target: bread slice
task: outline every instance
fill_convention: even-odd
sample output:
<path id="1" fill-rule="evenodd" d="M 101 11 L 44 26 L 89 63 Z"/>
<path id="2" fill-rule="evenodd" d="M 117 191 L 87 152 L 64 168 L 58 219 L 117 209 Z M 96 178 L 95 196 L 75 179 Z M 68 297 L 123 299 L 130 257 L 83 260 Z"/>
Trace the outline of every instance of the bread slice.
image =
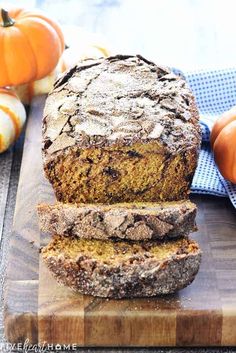
<path id="1" fill-rule="evenodd" d="M 122 241 L 111 241 L 89 240 L 75 238 L 71 238 L 55 235 L 49 244 L 42 249 L 42 256 L 48 267 L 53 273 L 58 281 L 83 294 L 112 298 L 139 297 L 149 297 L 164 294 L 172 293 L 189 285 L 193 280 L 199 268 L 201 257 L 201 252 L 197 243 L 187 238 L 183 238 L 166 242 L 141 242 L 137 243 Z"/>
<path id="2" fill-rule="evenodd" d="M 188 234 L 196 230 L 195 218 L 196 216 L 196 205 L 188 201 L 180 201 L 178 202 L 150 203 L 136 203 L 132 204 L 126 203 L 120 203 L 111 205 L 79 204 L 81 205 L 57 203 L 53 205 L 43 204 L 38 206 L 39 225 L 42 231 L 62 235 L 90 239 L 103 239 L 116 238 L 134 240 L 143 240 L 173 238 L 183 236 Z"/>

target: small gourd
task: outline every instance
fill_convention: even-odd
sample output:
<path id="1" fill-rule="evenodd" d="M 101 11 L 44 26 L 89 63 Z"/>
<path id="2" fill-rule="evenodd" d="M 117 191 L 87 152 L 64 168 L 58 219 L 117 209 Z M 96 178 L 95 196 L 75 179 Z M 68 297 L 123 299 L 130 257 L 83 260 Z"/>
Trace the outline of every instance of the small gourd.
<path id="1" fill-rule="evenodd" d="M 21 132 L 26 119 L 26 113 L 25 109 L 23 105 L 13 90 L 4 88 L 0 88 L 0 153 L 6 151 L 9 147 L 19 136 Z"/>

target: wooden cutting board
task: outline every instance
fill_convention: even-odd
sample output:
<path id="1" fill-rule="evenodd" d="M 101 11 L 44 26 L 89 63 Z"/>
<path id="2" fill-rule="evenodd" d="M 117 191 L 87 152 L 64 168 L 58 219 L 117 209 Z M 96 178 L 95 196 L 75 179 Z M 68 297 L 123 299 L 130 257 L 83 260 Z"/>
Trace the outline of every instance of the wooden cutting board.
<path id="1" fill-rule="evenodd" d="M 75 294 L 65 287 L 58 285 L 40 260 L 39 247 L 47 243 L 48 238 L 41 236 L 38 228 L 35 207 L 38 202 L 54 202 L 54 197 L 51 188 L 43 176 L 41 157 L 41 119 L 45 98 L 41 97 L 34 100 L 28 122 L 20 177 L 10 249 L 5 296 L 5 335 L 10 342 L 22 342 L 27 338 L 33 343 L 45 341 L 56 344 L 77 344 L 81 346 L 213 346 L 236 345 L 236 213 L 228 199 L 204 196 L 195 196 L 191 198 L 198 204 L 198 213 L 197 222 L 200 230 L 192 236 L 200 243 L 203 252 L 203 257 L 200 271 L 192 285 L 176 294 L 160 298 L 125 300 L 108 300 Z"/>

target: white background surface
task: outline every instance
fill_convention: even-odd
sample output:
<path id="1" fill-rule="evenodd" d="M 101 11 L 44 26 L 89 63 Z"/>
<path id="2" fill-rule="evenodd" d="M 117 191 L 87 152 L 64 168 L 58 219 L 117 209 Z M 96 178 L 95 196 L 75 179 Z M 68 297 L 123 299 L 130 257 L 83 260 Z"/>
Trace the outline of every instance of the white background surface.
<path id="1" fill-rule="evenodd" d="M 236 67 L 236 0 L 76 0 L 11 0 L 11 4 L 29 7 L 41 7 L 44 11 L 64 24 L 76 24 L 80 26 L 84 26 L 87 30 L 99 32 L 104 35 L 115 53 L 139 53 L 157 62 L 185 70 L 196 70 L 204 68 Z"/>

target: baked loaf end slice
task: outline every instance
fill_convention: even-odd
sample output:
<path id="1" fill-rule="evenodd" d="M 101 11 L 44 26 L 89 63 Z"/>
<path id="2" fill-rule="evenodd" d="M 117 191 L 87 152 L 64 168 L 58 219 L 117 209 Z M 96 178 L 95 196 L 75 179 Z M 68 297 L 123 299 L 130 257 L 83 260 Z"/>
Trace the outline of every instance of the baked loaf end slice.
<path id="1" fill-rule="evenodd" d="M 186 235 L 196 230 L 195 218 L 196 216 L 196 205 L 189 201 L 177 201 L 175 202 L 151 203 L 135 203 L 131 204 L 125 203 L 121 203 L 109 205 L 97 204 L 69 204 L 57 203 L 53 205 L 41 204 L 37 206 L 40 227 L 42 231 L 60 235 L 91 239 L 103 239 L 116 238 L 134 240 L 139 240 L 162 239 L 180 237 Z"/>
<path id="2" fill-rule="evenodd" d="M 187 197 L 194 172 L 196 167 L 201 135 L 196 105 L 192 94 L 183 78 L 171 72 L 168 68 L 156 65 L 140 56 L 117 55 L 106 59 L 85 61 L 64 74 L 56 83 L 46 102 L 43 124 L 43 158 L 45 174 L 53 186 L 57 199 L 69 203 L 106 203 L 180 200 Z"/>
<path id="3" fill-rule="evenodd" d="M 172 293 L 189 285 L 193 280 L 198 271 L 201 259 L 201 253 L 197 243 L 187 238 L 158 243 L 154 242 L 132 243 L 122 241 L 116 242 L 111 241 L 89 240 L 75 238 L 71 239 L 61 236 L 56 235 L 48 245 L 42 249 L 42 256 L 48 267 L 60 283 L 64 284 L 81 293 L 95 296 L 113 298 L 138 297 L 149 297 L 164 294 Z"/>

